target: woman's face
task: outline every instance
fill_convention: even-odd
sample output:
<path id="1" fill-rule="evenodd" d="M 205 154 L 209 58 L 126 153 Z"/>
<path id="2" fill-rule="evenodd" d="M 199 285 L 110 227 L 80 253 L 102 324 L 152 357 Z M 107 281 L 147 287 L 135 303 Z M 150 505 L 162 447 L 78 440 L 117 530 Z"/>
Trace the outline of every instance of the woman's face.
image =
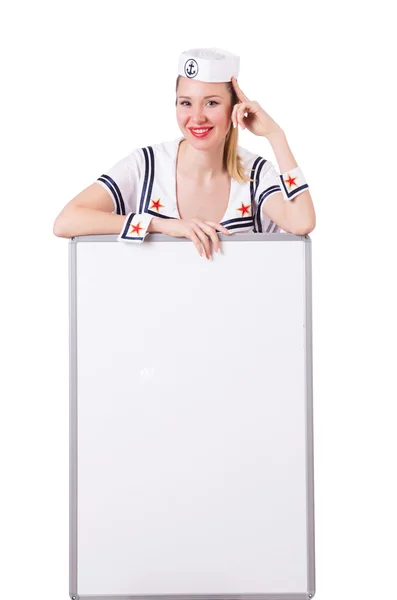
<path id="1" fill-rule="evenodd" d="M 231 94 L 226 83 L 209 83 L 196 80 L 191 80 L 185 77 L 180 77 L 177 93 L 176 115 L 179 128 L 188 142 L 197 149 L 208 149 L 219 146 L 224 140 L 232 124 L 231 119 L 232 106 Z"/>

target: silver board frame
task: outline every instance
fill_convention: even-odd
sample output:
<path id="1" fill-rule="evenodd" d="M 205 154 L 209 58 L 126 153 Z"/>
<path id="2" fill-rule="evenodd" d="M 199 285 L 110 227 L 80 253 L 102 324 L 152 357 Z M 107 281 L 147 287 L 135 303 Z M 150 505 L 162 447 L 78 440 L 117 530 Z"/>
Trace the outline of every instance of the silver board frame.
<path id="1" fill-rule="evenodd" d="M 299 240 L 303 242 L 305 267 L 306 351 L 306 380 L 307 384 L 306 397 L 306 445 L 307 473 L 306 487 L 307 493 L 307 538 L 308 542 L 307 571 L 308 590 L 304 593 L 292 594 L 212 594 L 172 595 L 168 594 L 154 595 L 79 595 L 77 588 L 77 571 L 78 567 L 77 546 L 77 504 L 78 500 L 77 477 L 78 454 L 77 439 L 77 315 L 76 307 L 77 291 L 76 281 L 77 255 L 77 244 L 88 242 L 117 242 L 117 235 L 94 235 L 73 237 L 69 241 L 69 446 L 70 450 L 69 459 L 69 595 L 72 600 L 155 600 L 234 600 L 304 600 L 313 598 L 316 590 L 315 571 L 314 461 L 313 451 L 313 399 L 312 292 L 312 258 L 311 239 L 308 235 L 302 236 L 286 233 L 269 234 L 263 233 L 248 233 L 231 236 L 218 234 L 222 244 L 243 242 L 252 240 L 265 242 L 280 241 L 286 242 Z M 175 238 L 161 234 L 150 234 L 144 243 L 156 242 L 171 243 L 193 243 L 185 238 Z"/>

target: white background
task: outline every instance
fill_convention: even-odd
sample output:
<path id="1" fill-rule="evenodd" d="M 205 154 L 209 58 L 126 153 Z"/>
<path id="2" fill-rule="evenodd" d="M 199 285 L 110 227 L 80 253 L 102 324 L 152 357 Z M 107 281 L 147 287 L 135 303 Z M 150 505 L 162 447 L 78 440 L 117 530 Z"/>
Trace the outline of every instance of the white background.
<path id="1" fill-rule="evenodd" d="M 1 40 L 1 233 L 1 450 L 2 462 L 1 533 L 3 549 L 1 590 L 5 598 L 55 599 L 68 598 L 68 442 L 68 241 L 53 236 L 52 225 L 63 205 L 134 148 L 179 137 L 174 111 L 176 70 L 179 52 L 197 46 L 219 46 L 241 56 L 240 86 L 251 99 L 257 100 L 285 131 L 292 151 L 309 183 L 317 217 L 317 228 L 312 232 L 315 456 L 316 562 L 316 597 L 326 600 L 395 596 L 396 540 L 396 328 L 395 168 L 396 164 L 395 23 L 391 15 L 392 2 L 246 2 L 233 5 L 228 2 L 114 2 L 18 3 L 2 10 Z M 275 161 L 269 142 L 244 130 L 238 143 Z"/>

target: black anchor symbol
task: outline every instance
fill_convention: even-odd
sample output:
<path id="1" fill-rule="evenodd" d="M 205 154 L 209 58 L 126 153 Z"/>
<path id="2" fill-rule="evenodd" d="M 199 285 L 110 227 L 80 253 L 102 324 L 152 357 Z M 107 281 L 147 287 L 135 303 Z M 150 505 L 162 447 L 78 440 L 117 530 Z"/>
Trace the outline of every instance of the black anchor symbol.
<path id="1" fill-rule="evenodd" d="M 194 63 L 192 62 L 190 62 L 187 69 L 187 73 L 189 76 L 194 74 L 195 72 Z"/>

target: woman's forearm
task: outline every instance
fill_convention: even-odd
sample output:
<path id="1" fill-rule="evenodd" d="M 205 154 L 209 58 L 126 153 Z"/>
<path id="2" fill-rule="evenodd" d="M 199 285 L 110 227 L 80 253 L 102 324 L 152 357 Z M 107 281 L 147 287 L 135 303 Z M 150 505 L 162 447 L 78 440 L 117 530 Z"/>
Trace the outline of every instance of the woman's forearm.
<path id="1" fill-rule="evenodd" d="M 294 198 L 286 205 L 289 213 L 290 223 L 297 229 L 305 229 L 309 228 L 311 232 L 315 228 L 316 218 L 315 211 L 310 192 L 306 189 Z M 280 173 L 283 174 L 295 168 L 298 164 L 289 146 L 285 133 L 281 129 L 267 136 L 276 157 Z"/>
<path id="2" fill-rule="evenodd" d="M 119 234 L 126 219 L 126 215 L 118 215 L 90 208 L 76 206 L 61 212 L 55 221 L 53 229 L 53 233 L 58 237 L 69 238 L 77 236 L 101 234 Z"/>
<path id="3" fill-rule="evenodd" d="M 89 208 L 75 206 L 60 213 L 54 224 L 53 232 L 57 237 L 69 238 L 77 236 L 101 234 L 119 234 L 126 220 L 126 215 L 117 215 L 107 212 Z M 162 231 L 161 225 L 163 219 L 154 216 L 149 225 L 148 231 L 153 233 Z"/>
<path id="4" fill-rule="evenodd" d="M 162 225 L 164 222 L 166 220 L 160 217 L 153 217 L 151 221 L 147 230 L 148 232 L 153 233 L 162 233 Z"/>

